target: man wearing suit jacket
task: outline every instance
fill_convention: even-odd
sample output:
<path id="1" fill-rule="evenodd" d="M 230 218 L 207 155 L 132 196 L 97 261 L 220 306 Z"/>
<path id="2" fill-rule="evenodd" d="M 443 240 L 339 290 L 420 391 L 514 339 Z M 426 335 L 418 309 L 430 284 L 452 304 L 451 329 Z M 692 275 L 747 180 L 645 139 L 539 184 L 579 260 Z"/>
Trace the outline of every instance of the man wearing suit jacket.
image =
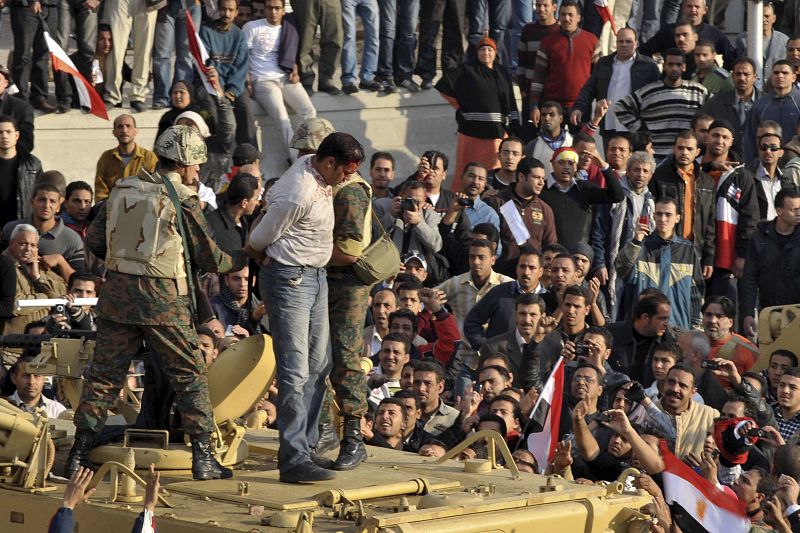
<path id="1" fill-rule="evenodd" d="M 613 109 L 614 103 L 625 96 L 660 78 L 660 73 L 656 64 L 651 58 L 637 53 L 637 33 L 631 28 L 622 28 L 617 35 L 617 51 L 600 59 L 594 66 L 590 76 L 581 90 L 570 115 L 570 122 L 576 126 L 583 117 L 589 118 L 593 100 L 608 100 L 609 109 L 601 124 L 601 132 L 606 139 L 615 132 L 628 130 L 617 119 Z"/>
<path id="2" fill-rule="evenodd" d="M 524 293 L 517 297 L 515 303 L 515 328 L 502 334 L 488 339 L 483 343 L 479 352 L 482 358 L 500 354 L 505 355 L 509 361 L 509 370 L 513 376 L 513 386 L 519 388 L 523 386 L 522 373 L 525 357 L 531 357 L 537 343 L 534 337 L 536 333 L 540 319 L 544 316 L 545 305 L 543 299 L 538 295 L 530 293 Z"/>

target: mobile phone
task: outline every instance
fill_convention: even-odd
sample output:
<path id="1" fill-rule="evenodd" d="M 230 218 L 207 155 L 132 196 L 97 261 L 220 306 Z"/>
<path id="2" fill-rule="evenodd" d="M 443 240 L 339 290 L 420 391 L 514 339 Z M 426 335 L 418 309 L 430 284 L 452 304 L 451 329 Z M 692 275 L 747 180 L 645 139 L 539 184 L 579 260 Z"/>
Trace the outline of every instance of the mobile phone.
<path id="1" fill-rule="evenodd" d="M 649 216 L 645 214 L 639 216 L 639 224 L 641 225 L 645 225 L 649 226 Z"/>
<path id="2" fill-rule="evenodd" d="M 760 428 L 754 428 L 752 429 L 751 429 L 747 432 L 747 436 L 752 437 L 765 439 L 768 438 L 768 433 L 764 430 Z"/>
<path id="3" fill-rule="evenodd" d="M 596 413 L 592 418 L 598 423 L 607 423 L 611 421 L 611 417 L 608 415 L 604 413 Z"/>
<path id="4" fill-rule="evenodd" d="M 711 370 L 718 370 L 720 367 L 719 363 L 716 362 L 711 360 L 705 360 L 701 361 L 701 368 L 705 368 Z"/>

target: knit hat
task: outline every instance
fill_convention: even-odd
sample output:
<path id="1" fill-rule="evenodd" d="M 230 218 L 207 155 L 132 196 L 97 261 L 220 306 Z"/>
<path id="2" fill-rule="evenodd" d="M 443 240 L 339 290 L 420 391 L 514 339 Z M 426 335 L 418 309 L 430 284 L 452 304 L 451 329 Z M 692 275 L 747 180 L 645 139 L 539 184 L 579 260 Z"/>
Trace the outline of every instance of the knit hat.
<path id="1" fill-rule="evenodd" d="M 488 46 L 494 49 L 495 52 L 497 52 L 497 46 L 494 40 L 492 39 L 485 33 L 483 37 L 479 41 L 476 48 L 478 50 L 484 46 Z"/>
<path id="2" fill-rule="evenodd" d="M 570 253 L 573 257 L 575 255 L 580 255 L 584 256 L 588 258 L 590 262 L 593 262 L 594 256 L 594 252 L 593 248 L 589 245 L 585 243 L 581 242 L 576 244 L 570 249 Z"/>
<path id="3" fill-rule="evenodd" d="M 577 164 L 579 157 L 577 151 L 570 147 L 562 147 L 556 150 L 555 150 L 551 158 L 551 163 L 559 160 L 572 160 Z"/>
<path id="4" fill-rule="evenodd" d="M 736 135 L 736 130 L 733 126 L 728 120 L 724 119 L 717 119 L 709 126 L 709 131 L 719 128 L 723 128 L 728 130 L 735 138 Z"/>

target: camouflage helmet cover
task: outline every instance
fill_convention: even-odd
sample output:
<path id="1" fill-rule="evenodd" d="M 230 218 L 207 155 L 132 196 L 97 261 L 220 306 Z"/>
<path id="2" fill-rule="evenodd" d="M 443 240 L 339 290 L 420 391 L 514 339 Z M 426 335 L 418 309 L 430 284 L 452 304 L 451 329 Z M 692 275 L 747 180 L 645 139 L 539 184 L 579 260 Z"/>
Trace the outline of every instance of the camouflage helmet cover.
<path id="1" fill-rule="evenodd" d="M 180 125 L 174 125 L 166 129 L 157 139 L 154 150 L 156 154 L 167 159 L 172 160 L 182 165 L 188 166 L 205 163 L 207 160 L 207 151 L 205 142 L 200 135 L 195 129 L 188 126 Z"/>
<path id="2" fill-rule="evenodd" d="M 299 150 L 305 150 L 316 151 L 322 142 L 327 136 L 336 131 L 329 121 L 320 117 L 315 117 L 303 121 L 297 129 L 290 143 L 291 148 Z"/>

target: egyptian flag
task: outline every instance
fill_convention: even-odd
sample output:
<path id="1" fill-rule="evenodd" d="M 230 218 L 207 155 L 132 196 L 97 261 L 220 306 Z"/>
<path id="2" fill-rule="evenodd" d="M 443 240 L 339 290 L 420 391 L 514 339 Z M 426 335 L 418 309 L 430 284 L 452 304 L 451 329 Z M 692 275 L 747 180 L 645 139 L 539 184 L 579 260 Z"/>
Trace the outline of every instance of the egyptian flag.
<path id="1" fill-rule="evenodd" d="M 206 66 L 209 55 L 204 45 L 201 40 L 192 20 L 191 15 L 187 9 L 185 16 L 187 27 L 187 34 L 190 51 L 192 59 L 203 83 L 204 87 L 209 95 L 216 95 L 217 91 L 208 78 L 208 70 Z"/>
<path id="2" fill-rule="evenodd" d="M 84 77 L 78 70 L 67 54 L 52 38 L 47 31 L 43 31 L 48 46 L 54 70 L 68 74 L 73 77 L 81 106 L 88 109 L 91 114 L 103 119 L 108 120 L 107 111 L 102 99 L 93 86 Z"/>
<path id="3" fill-rule="evenodd" d="M 616 35 L 617 31 L 613 15 L 609 6 L 608 0 L 594 0 L 594 6 L 599 15 L 604 22 L 610 23 L 613 34 Z"/>
<path id="4" fill-rule="evenodd" d="M 677 504 L 699 524 L 706 531 L 732 533 L 747 533 L 752 526 L 745 512 L 744 504 L 734 496 L 721 490 L 681 461 L 667 449 L 666 443 L 662 440 L 660 444 L 660 449 L 665 465 L 665 469 L 662 474 L 665 501 L 669 504 Z"/>
<path id="5" fill-rule="evenodd" d="M 531 414 L 531 418 L 538 422 L 542 430 L 531 434 L 528 438 L 528 449 L 535 457 L 541 473 L 543 473 L 548 464 L 552 461 L 558 441 L 562 407 L 564 396 L 564 357 L 559 357 L 553 369 Z"/>

